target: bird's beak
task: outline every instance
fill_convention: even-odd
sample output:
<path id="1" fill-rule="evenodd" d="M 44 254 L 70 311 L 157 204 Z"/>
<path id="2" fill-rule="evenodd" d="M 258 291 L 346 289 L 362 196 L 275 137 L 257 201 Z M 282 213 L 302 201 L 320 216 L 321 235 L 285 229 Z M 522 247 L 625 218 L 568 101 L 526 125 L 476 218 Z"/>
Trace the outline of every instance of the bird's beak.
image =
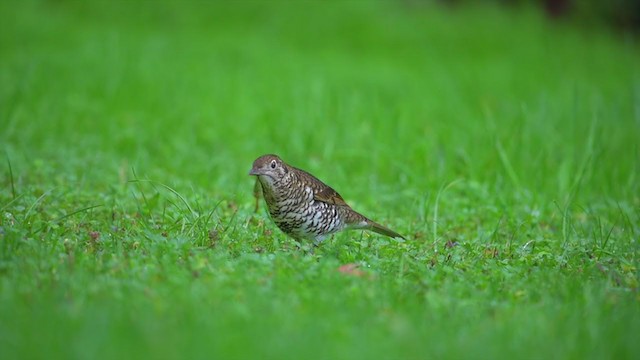
<path id="1" fill-rule="evenodd" d="M 261 174 L 261 173 L 257 168 L 253 167 L 249 172 L 248 175 L 250 175 L 257 176 Z"/>

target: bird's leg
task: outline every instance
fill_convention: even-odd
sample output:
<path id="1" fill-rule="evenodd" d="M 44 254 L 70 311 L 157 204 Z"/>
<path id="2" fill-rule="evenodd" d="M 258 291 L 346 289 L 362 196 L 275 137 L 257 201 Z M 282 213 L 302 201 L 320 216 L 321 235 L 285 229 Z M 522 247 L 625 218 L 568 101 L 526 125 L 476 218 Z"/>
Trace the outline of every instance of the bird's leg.
<path id="1" fill-rule="evenodd" d="M 317 246 L 317 244 L 313 243 L 310 244 L 307 242 L 297 238 L 296 238 L 292 240 L 292 241 L 297 249 L 298 251 L 302 251 L 307 255 L 314 255 L 314 251 Z"/>
<path id="2" fill-rule="evenodd" d="M 311 255 L 311 256 L 315 255 L 315 248 L 319 245 L 315 243 L 309 244 L 310 243 L 306 243 L 300 247 L 304 251 L 306 255 Z"/>
<path id="3" fill-rule="evenodd" d="M 260 198 L 262 195 L 262 188 L 260 183 L 257 177 L 254 185 L 253 194 L 255 198 L 255 208 L 254 212 L 257 213 L 259 209 L 259 202 Z"/>

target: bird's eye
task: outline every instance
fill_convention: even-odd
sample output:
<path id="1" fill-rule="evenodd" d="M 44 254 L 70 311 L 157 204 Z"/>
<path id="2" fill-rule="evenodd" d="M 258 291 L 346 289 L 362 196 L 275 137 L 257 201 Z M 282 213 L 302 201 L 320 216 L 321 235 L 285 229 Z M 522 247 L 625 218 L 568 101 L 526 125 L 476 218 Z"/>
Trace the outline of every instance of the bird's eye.
<path id="1" fill-rule="evenodd" d="M 277 165 L 275 160 L 272 160 L 272 162 L 270 164 L 271 169 L 275 169 Z"/>

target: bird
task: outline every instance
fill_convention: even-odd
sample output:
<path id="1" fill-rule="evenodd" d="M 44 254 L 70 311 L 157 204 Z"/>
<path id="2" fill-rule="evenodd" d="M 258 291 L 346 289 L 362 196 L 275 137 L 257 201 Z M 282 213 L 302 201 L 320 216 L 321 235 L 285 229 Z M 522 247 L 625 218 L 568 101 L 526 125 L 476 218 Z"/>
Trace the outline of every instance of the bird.
<path id="1" fill-rule="evenodd" d="M 269 154 L 258 157 L 254 162 L 248 174 L 257 177 L 254 192 L 257 203 L 260 190 L 261 191 L 271 218 L 281 231 L 298 241 L 311 240 L 316 246 L 329 236 L 339 231 L 350 229 L 356 229 L 369 230 L 393 238 L 405 239 L 402 235 L 368 218 L 354 210 L 348 205 L 339 193 L 308 172 L 285 163 L 278 155 Z"/>

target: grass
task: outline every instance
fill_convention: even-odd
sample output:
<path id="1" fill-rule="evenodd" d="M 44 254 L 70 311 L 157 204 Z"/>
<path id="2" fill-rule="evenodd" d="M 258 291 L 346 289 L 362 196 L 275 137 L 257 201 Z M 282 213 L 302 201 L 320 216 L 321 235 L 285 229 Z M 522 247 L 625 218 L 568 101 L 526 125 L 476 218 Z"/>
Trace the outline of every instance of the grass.
<path id="1" fill-rule="evenodd" d="M 0 194 L 0 350 L 3 358 L 428 358 L 635 358 L 639 352 L 640 308 L 638 257 L 639 219 L 640 58 L 636 39 L 547 20 L 532 9 L 500 9 L 489 6 L 447 9 L 398 3 L 187 3 L 27 1 L 0 3 L 0 141 L 3 149 Z M 404 243 L 362 232 L 341 233 L 307 255 L 275 228 L 263 209 L 253 213 L 252 179 L 246 175 L 253 160 L 263 153 L 277 153 L 290 163 L 310 171 L 337 189 L 355 209 L 409 237 Z M 340 272 L 341 265 L 356 263 L 358 271 Z"/>

